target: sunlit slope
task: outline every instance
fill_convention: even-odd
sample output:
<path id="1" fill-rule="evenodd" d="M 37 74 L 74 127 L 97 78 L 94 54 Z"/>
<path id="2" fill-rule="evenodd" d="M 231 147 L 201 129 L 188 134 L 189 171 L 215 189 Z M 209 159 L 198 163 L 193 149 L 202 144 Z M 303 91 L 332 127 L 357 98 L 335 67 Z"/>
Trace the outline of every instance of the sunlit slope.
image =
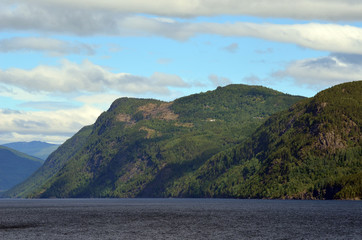
<path id="1" fill-rule="evenodd" d="M 358 81 L 339 85 L 318 93 L 315 97 L 300 101 L 287 110 L 276 114 L 270 118 L 248 139 L 236 147 L 215 156 L 194 172 L 180 179 L 166 191 L 166 195 L 188 197 L 192 196 L 203 197 L 271 198 L 326 199 L 360 199 L 362 195 L 362 103 L 362 82 Z"/>
<path id="2" fill-rule="evenodd" d="M 241 85 L 229 85 L 215 90 L 178 99 L 173 102 L 163 102 L 159 100 L 123 98 L 116 100 L 107 112 L 103 113 L 89 129 L 89 134 L 82 142 L 71 145 L 74 151 L 66 156 L 59 153 L 62 149 L 66 152 L 67 146 L 63 145 L 49 157 L 44 166 L 38 173 L 42 171 L 49 172 L 48 168 L 57 169 L 55 173 L 34 184 L 34 177 L 22 184 L 27 189 L 14 189 L 7 194 L 11 196 L 32 197 L 126 197 L 149 196 L 164 196 L 165 190 L 177 180 L 196 170 L 215 154 L 236 145 L 252 134 L 271 114 L 286 109 L 303 98 L 280 93 L 264 87 Z M 55 155 L 59 156 L 60 166 L 53 160 Z M 73 141 L 74 137 L 66 143 Z"/>

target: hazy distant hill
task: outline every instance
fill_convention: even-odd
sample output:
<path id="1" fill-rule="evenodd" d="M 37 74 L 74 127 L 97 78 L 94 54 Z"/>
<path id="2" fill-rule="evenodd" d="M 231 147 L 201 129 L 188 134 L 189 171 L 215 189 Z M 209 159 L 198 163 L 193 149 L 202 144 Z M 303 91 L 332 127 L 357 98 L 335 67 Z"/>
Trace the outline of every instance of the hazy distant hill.
<path id="1" fill-rule="evenodd" d="M 36 158 L 14 150 L 6 147 L 0 146 L 0 192 L 8 189 L 23 181 L 39 168 L 42 164 L 42 160 Z"/>
<path id="2" fill-rule="evenodd" d="M 178 179 L 185 177 L 202 166 L 207 160 L 215 154 L 236 145 L 252 134 L 271 114 L 286 109 L 303 98 L 284 94 L 264 87 L 241 85 L 229 85 L 206 93 L 196 94 L 178 99 L 173 102 L 165 102 L 149 99 L 122 98 L 115 101 L 107 112 L 103 113 L 97 120 L 94 125 L 84 128 L 61 146 L 51 155 L 40 169 L 26 181 L 7 193 L 7 196 L 36 197 L 125 197 L 148 196 L 163 196 L 163 190 Z"/>
<path id="3" fill-rule="evenodd" d="M 59 145 L 46 143 L 47 142 L 33 141 L 31 142 L 18 142 L 3 144 L 3 146 L 5 146 L 27 154 L 44 160 L 54 151 L 59 147 Z"/>
<path id="4" fill-rule="evenodd" d="M 238 146 L 216 155 L 194 172 L 169 186 L 162 196 L 201 197 L 271 198 L 326 199 L 362 199 L 362 81 L 339 85 L 318 93 L 315 97 L 300 101 L 287 110 L 276 114 L 270 118 L 248 139 Z"/>
<path id="5" fill-rule="evenodd" d="M 52 153 L 40 168 L 31 175 L 28 179 L 7 192 L 5 196 L 8 197 L 26 197 L 30 193 L 42 185 L 46 181 L 50 178 L 54 176 L 65 164 L 83 145 L 90 133 L 91 133 L 92 127 L 83 127 L 77 134 L 75 134 L 72 138 L 68 140 L 59 147 L 56 151 Z"/>

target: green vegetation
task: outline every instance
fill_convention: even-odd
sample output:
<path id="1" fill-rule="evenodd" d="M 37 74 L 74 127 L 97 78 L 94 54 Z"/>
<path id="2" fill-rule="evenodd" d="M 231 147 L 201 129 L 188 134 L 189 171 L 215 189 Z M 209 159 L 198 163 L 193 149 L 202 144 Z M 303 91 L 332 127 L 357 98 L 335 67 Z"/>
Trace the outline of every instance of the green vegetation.
<path id="1" fill-rule="evenodd" d="M 36 158 L 6 147 L 0 145 L 0 192 L 8 189 L 23 181 L 33 173 L 37 169 L 42 165 L 42 160 Z"/>
<path id="2" fill-rule="evenodd" d="M 362 105 L 361 101 L 362 81 L 335 86 L 322 92 L 310 99 L 287 95 L 263 87 L 240 85 L 231 85 L 207 92 L 184 97 L 169 103 L 150 99 L 121 98 L 115 101 L 107 112 L 100 115 L 95 124 L 83 129 L 51 155 L 42 167 L 30 178 L 4 195 L 14 197 L 210 197 L 265 198 L 330 199 L 358 199 L 362 197 L 361 138 Z"/>
<path id="3" fill-rule="evenodd" d="M 362 82 L 354 82 L 336 86 L 320 93 L 311 99 L 307 99 L 297 103 L 288 110 L 275 114 L 270 118 L 248 139 L 238 146 L 214 156 L 195 172 L 181 179 L 168 189 L 168 194 L 172 196 L 190 196 L 256 198 L 286 198 L 309 199 L 360 199 L 362 195 L 362 151 L 361 144 L 362 136 L 361 132 L 362 120 Z"/>
<path id="4" fill-rule="evenodd" d="M 216 90 L 181 98 L 170 103 L 149 99 L 142 99 L 122 98 L 115 101 L 107 112 L 102 113 L 93 126 L 89 127 L 82 141 L 75 141 L 82 131 L 69 140 L 50 156 L 42 168 L 23 184 L 7 193 L 9 197 L 125 197 L 148 196 L 161 196 L 167 187 L 180 178 L 196 170 L 215 154 L 239 143 L 248 136 L 273 113 L 287 108 L 303 98 L 288 95 L 263 87 L 240 85 L 231 85 Z"/>

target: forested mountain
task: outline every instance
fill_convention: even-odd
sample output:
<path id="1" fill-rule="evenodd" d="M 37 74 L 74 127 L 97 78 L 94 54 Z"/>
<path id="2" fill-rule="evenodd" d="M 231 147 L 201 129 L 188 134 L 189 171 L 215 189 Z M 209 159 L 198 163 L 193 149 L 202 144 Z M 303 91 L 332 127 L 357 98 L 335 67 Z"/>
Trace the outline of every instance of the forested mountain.
<path id="1" fill-rule="evenodd" d="M 59 145 L 55 144 L 51 144 L 44 142 L 37 141 L 33 141 L 31 142 L 15 142 L 11 143 L 3 144 L 3 146 L 11 148 L 15 150 L 26 154 L 32 156 L 45 160 L 49 155 L 59 147 Z"/>
<path id="2" fill-rule="evenodd" d="M 319 93 L 314 97 L 308 99 L 287 95 L 262 87 L 239 85 L 232 85 L 204 93 L 184 97 L 171 102 L 165 102 L 149 99 L 122 98 L 115 101 L 107 112 L 103 113 L 92 126 L 85 127 L 50 156 L 42 167 L 26 181 L 6 193 L 5 196 L 16 197 L 210 197 L 265 198 L 328 199 L 360 199 L 362 195 L 362 80 L 335 86 Z"/>
<path id="3" fill-rule="evenodd" d="M 286 109 L 303 98 L 284 94 L 264 87 L 240 85 L 230 85 L 226 87 L 220 87 L 215 90 L 178 99 L 173 102 L 165 102 L 149 99 L 122 98 L 115 101 L 107 112 L 103 113 L 93 125 L 83 129 L 52 153 L 42 167 L 26 181 L 8 192 L 5 196 L 16 197 L 129 197 L 152 196 L 173 196 L 173 192 L 167 193 L 170 186 L 201 168 L 207 160 L 219 152 L 234 146 L 244 141 L 273 113 Z"/>
<path id="4" fill-rule="evenodd" d="M 309 199 L 362 199 L 362 81 L 338 85 L 321 92 L 311 99 L 302 100 L 287 110 L 274 115 L 265 122 L 252 136 L 236 147 L 216 155 L 195 171 L 180 179 L 163 192 L 164 196 L 193 197 L 226 197 L 249 198 L 286 198 Z"/>
<path id="5" fill-rule="evenodd" d="M 7 190 L 19 183 L 23 181 L 27 178 L 42 165 L 42 160 L 36 158 L 14 150 L 6 147 L 0 146 L 0 192 Z"/>

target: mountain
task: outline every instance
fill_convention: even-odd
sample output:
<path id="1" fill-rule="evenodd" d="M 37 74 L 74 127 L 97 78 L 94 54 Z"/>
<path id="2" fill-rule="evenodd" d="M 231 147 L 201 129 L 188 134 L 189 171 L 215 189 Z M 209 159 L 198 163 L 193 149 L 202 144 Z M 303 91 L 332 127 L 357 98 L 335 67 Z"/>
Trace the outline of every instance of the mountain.
<path id="1" fill-rule="evenodd" d="M 111 106 L 108 111 L 101 114 L 94 124 L 83 129 L 52 153 L 40 169 L 24 182 L 6 193 L 10 197 L 126 197 L 163 196 L 165 190 L 179 179 L 184 178 L 202 166 L 210 158 L 217 153 L 234 146 L 245 140 L 273 113 L 286 109 L 303 98 L 284 94 L 264 87 L 241 85 L 231 85 L 224 87 L 219 87 L 215 90 L 189 96 L 178 99 L 173 102 L 166 102 L 150 99 L 119 98 Z"/>
<path id="2" fill-rule="evenodd" d="M 286 110 L 272 116 L 247 139 L 237 146 L 214 156 L 198 169 L 189 175 L 181 178 L 164 192 L 164 196 L 193 197 L 224 197 L 247 198 L 284 198 L 307 199 L 362 199 L 362 81 L 358 81 L 339 85 L 318 93 L 314 98 L 302 100 Z"/>
<path id="3" fill-rule="evenodd" d="M 44 160 L 54 151 L 59 147 L 59 145 L 46 143 L 44 142 L 37 141 L 33 141 L 31 142 L 18 142 L 3 144 L 3 146 L 8 147 L 27 154 Z"/>
<path id="4" fill-rule="evenodd" d="M 52 153 L 39 169 L 32 174 L 27 180 L 19 184 L 2 195 L 4 197 L 25 197 L 29 195 L 33 191 L 41 186 L 46 181 L 55 175 L 66 163 L 83 145 L 90 134 L 92 127 L 88 126 L 89 127 L 84 127 L 76 134 L 72 138 L 68 140 L 59 147 L 56 151 Z"/>
<path id="5" fill-rule="evenodd" d="M 0 192 L 7 190 L 19 183 L 23 181 L 39 168 L 42 164 L 42 160 L 27 155 L 6 147 L 0 146 Z"/>

